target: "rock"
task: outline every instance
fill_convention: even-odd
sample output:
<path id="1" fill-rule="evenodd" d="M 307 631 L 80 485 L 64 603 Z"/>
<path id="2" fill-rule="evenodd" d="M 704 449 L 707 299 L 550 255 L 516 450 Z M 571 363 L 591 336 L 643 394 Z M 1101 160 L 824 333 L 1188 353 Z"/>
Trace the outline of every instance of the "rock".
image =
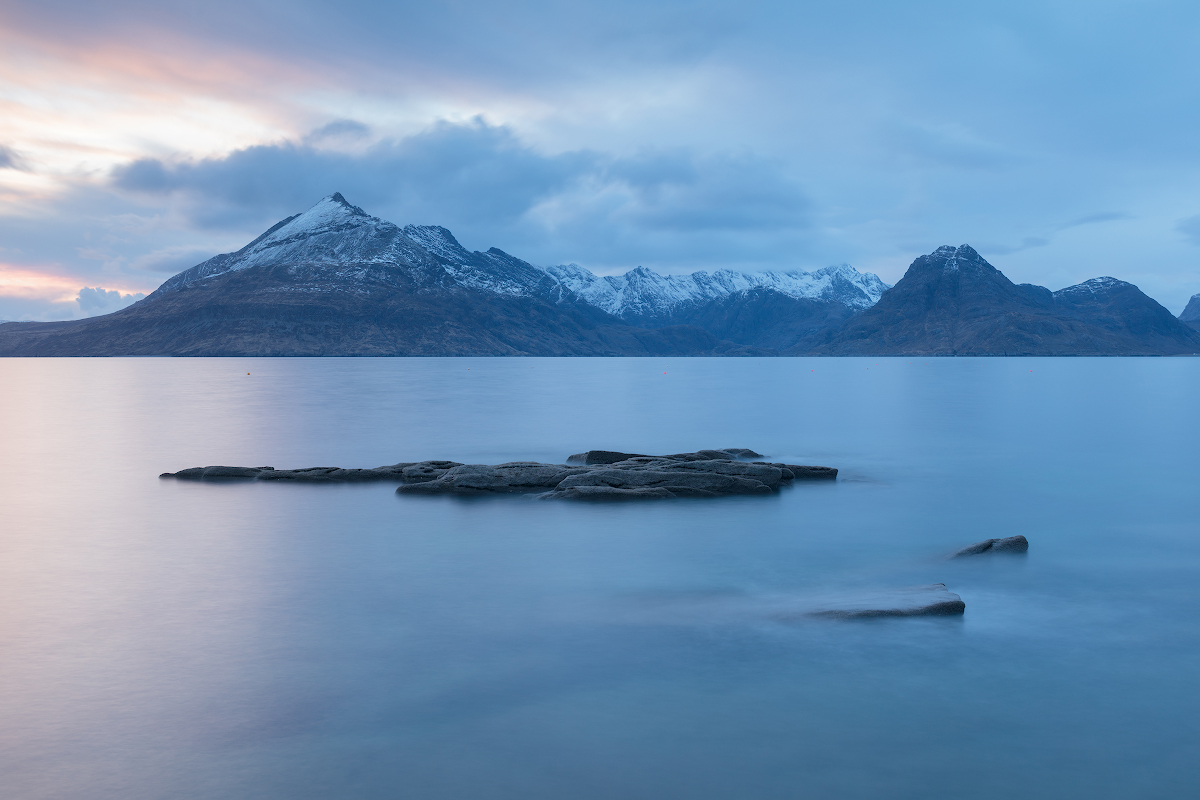
<path id="1" fill-rule="evenodd" d="M 820 608 L 808 614 L 812 616 L 847 619 L 882 617 L 941 616 L 962 615 L 965 611 L 965 604 L 957 594 L 948 591 L 944 583 L 929 585 L 844 598 L 822 604 Z"/>
<path id="2" fill-rule="evenodd" d="M 955 558 L 980 554 L 1001 552 L 1008 553 L 1022 553 L 1027 552 L 1029 544 L 1025 536 L 1018 535 L 1013 537 L 988 539 L 964 548 L 952 554 L 951 558 Z"/>
<path id="3" fill-rule="evenodd" d="M 595 500 L 615 499 L 656 498 L 665 499 L 677 496 L 665 488 L 642 487 L 638 488 L 620 488 L 608 486 L 576 486 L 540 495 L 538 499 L 572 499 Z M 709 493 L 704 496 L 717 496 Z"/>
<path id="4" fill-rule="evenodd" d="M 791 472 L 795 480 L 835 480 L 839 471 L 835 468 L 820 466 L 813 466 L 782 464 L 776 464 L 771 466 L 777 466 L 785 469 Z"/>
<path id="5" fill-rule="evenodd" d="M 223 466 L 208 466 L 206 467 L 198 467 L 182 470 L 176 473 L 163 473 L 159 477 L 173 477 L 181 479 L 252 478 L 257 478 L 262 472 L 274 469 L 270 467 L 249 468 L 245 467 Z"/>
<path id="6" fill-rule="evenodd" d="M 270 467 L 198 467 L 160 476 L 186 479 L 235 478 L 316 483 L 377 481 L 388 480 L 399 483 L 398 494 L 467 494 L 512 493 L 528 494 L 547 499 L 587 499 L 713 497 L 726 495 L 769 494 L 798 479 L 836 478 L 837 469 L 737 460 L 761 456 L 752 450 L 732 448 L 723 450 L 706 450 L 662 456 L 639 455 L 610 451 L 590 451 L 569 457 L 567 465 L 532 462 L 513 462 L 497 465 L 465 464 L 449 461 L 404 462 L 372 469 L 345 469 L 337 467 L 315 467 L 281 471 Z"/>
<path id="7" fill-rule="evenodd" d="M 741 448 L 728 448 L 720 451 L 739 458 L 750 459 L 760 459 L 764 457 L 763 455 L 752 450 Z"/>
<path id="8" fill-rule="evenodd" d="M 698 470 L 661 470 L 602 469 L 585 472 L 567 477 L 558 484 L 558 489 L 568 489 L 577 487 L 646 488 L 664 489 L 674 496 L 688 496 L 697 491 L 704 492 L 703 496 L 722 494 L 764 494 L 773 491 L 771 487 L 755 479 Z"/>
<path id="9" fill-rule="evenodd" d="M 648 457 L 637 454 L 632 454 L 613 451 L 593 450 L 583 453 L 571 455 L 567 459 L 567 463 L 572 464 L 592 465 L 601 464 L 610 464 L 636 458 Z"/>
<path id="10" fill-rule="evenodd" d="M 513 462 L 495 466 L 483 465 L 457 465 L 435 480 L 407 484 L 398 487 L 397 493 L 445 493 L 468 494 L 491 493 L 526 493 L 555 488 L 566 478 L 580 472 L 589 472 L 586 468 L 551 465 L 534 462 Z"/>

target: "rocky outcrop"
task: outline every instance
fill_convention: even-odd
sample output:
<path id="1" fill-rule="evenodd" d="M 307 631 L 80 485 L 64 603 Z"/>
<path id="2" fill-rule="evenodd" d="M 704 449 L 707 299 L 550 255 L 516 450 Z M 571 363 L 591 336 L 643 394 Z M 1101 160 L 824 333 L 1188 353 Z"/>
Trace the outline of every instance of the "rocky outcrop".
<path id="1" fill-rule="evenodd" d="M 954 553 L 950 558 L 956 558 L 991 553 L 1023 553 L 1028 551 L 1029 543 L 1025 536 L 1020 535 L 1009 537 L 988 539 L 964 548 Z"/>
<path id="2" fill-rule="evenodd" d="M 762 455 L 752 450 L 740 448 L 729 448 L 721 450 L 703 450 L 693 453 L 677 454 L 658 457 L 680 461 L 719 460 L 731 460 L 739 458 L 748 459 L 764 458 Z M 636 458 L 654 458 L 643 454 L 624 453 L 617 451 L 594 450 L 569 456 L 566 463 L 573 464 L 595 465 L 600 464 L 611 464 Z"/>
<path id="3" fill-rule="evenodd" d="M 339 482 L 396 481 L 416 483 L 433 480 L 442 476 L 451 468 L 461 466 L 459 462 L 441 461 L 426 461 L 422 462 L 404 462 L 392 465 L 366 469 L 346 469 L 335 467 L 316 467 L 291 470 L 277 470 L 271 466 L 253 467 L 211 466 L 190 468 L 173 473 L 163 473 L 159 477 L 192 480 L 249 479 L 304 482 Z"/>
<path id="4" fill-rule="evenodd" d="M 947 590 L 945 584 L 939 583 L 906 589 L 878 592 L 860 596 L 848 597 L 825 603 L 817 610 L 809 612 L 810 616 L 845 619 L 885 617 L 940 616 L 962 615 L 965 611 L 965 605 L 960 596 Z"/>
<path id="5" fill-rule="evenodd" d="M 797 480 L 833 480 L 838 475 L 835 468 L 738 460 L 762 456 L 749 449 L 732 448 L 659 456 L 629 454 L 612 451 L 590 451 L 572 456 L 567 465 L 532 462 L 513 462 L 497 465 L 473 465 L 447 461 L 406 462 L 370 469 L 345 469 L 334 467 L 319 467 L 291 470 L 277 470 L 272 467 L 243 467 L 215 466 L 191 468 L 172 473 L 164 473 L 159 477 L 198 480 L 248 479 L 304 482 L 391 481 L 400 483 L 398 494 L 532 494 L 545 499 L 613 499 L 700 497 L 773 493 Z"/>

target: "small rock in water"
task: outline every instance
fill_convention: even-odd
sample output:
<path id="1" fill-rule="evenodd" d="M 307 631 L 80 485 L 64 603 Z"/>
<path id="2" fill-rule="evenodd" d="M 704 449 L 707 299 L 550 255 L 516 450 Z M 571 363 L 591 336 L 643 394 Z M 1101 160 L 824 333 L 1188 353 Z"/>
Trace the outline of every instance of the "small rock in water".
<path id="1" fill-rule="evenodd" d="M 1012 537 L 988 539 L 964 548 L 952 554 L 951 558 L 955 558 L 988 553 L 1023 553 L 1028 551 L 1029 543 L 1025 536 L 1017 535 Z"/>
<path id="2" fill-rule="evenodd" d="M 854 596 L 822 604 L 817 610 L 808 613 L 812 616 L 847 619 L 883 617 L 946 616 L 962 615 L 965 611 L 965 604 L 957 594 L 948 591 L 944 583 Z"/>

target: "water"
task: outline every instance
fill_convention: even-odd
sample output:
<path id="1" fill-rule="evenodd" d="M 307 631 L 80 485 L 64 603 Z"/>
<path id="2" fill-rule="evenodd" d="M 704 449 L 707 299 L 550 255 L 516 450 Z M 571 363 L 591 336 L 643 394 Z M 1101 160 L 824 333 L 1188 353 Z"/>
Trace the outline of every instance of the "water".
<path id="1" fill-rule="evenodd" d="M 1200 696 L 1194 685 L 1200 654 L 1200 360 L 1188 359 L 204 359 L 0 360 L 0 796 L 7 798 L 927 798 L 1171 798 L 1193 794 L 1200 783 Z M 522 459 L 555 461 L 590 447 L 675 453 L 705 447 L 753 447 L 775 459 L 841 467 L 838 483 L 794 486 L 777 496 L 619 505 L 396 496 L 391 485 L 309 486 L 161 481 L 157 473 L 196 465 L 371 466 L 433 457 L 485 464 Z M 909 586 L 943 581 L 968 604 L 962 619 L 795 620 L 786 611 L 833 593 Z M 1029 555 L 945 562 L 945 553 L 982 539 L 1019 533 L 1031 539 Z"/>

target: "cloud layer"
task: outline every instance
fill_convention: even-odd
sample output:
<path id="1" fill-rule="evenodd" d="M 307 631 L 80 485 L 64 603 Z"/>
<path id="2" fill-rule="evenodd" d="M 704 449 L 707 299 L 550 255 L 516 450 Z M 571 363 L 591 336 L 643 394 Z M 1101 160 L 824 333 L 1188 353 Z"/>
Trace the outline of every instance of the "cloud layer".
<path id="1" fill-rule="evenodd" d="M 31 315 L 83 314 L 80 289 L 103 286 L 124 296 L 149 291 L 171 272 L 244 244 L 268 226 L 336 190 L 372 213 L 395 221 L 443 224 L 473 249 L 497 246 L 540 264 L 575 261 L 605 273 L 644 264 L 662 270 L 812 268 L 846 260 L 894 282 L 913 258 L 943 244 L 972 243 L 1011 277 L 1056 288 L 1106 273 L 1130 280 L 1177 311 L 1200 286 L 1194 189 L 1200 168 L 1193 132 L 1200 122 L 1200 59 L 1190 33 L 1200 27 L 1200 7 L 1182 2 L 905 3 L 631 2 L 596 4 L 458 2 L 435 4 L 300 0 L 186 5 L 119 0 L 99 6 L 76 0 L 17 1 L 0 13 L 0 263 L 44 276 L 42 296 L 0 286 L 0 318 L 6 296 Z"/>

